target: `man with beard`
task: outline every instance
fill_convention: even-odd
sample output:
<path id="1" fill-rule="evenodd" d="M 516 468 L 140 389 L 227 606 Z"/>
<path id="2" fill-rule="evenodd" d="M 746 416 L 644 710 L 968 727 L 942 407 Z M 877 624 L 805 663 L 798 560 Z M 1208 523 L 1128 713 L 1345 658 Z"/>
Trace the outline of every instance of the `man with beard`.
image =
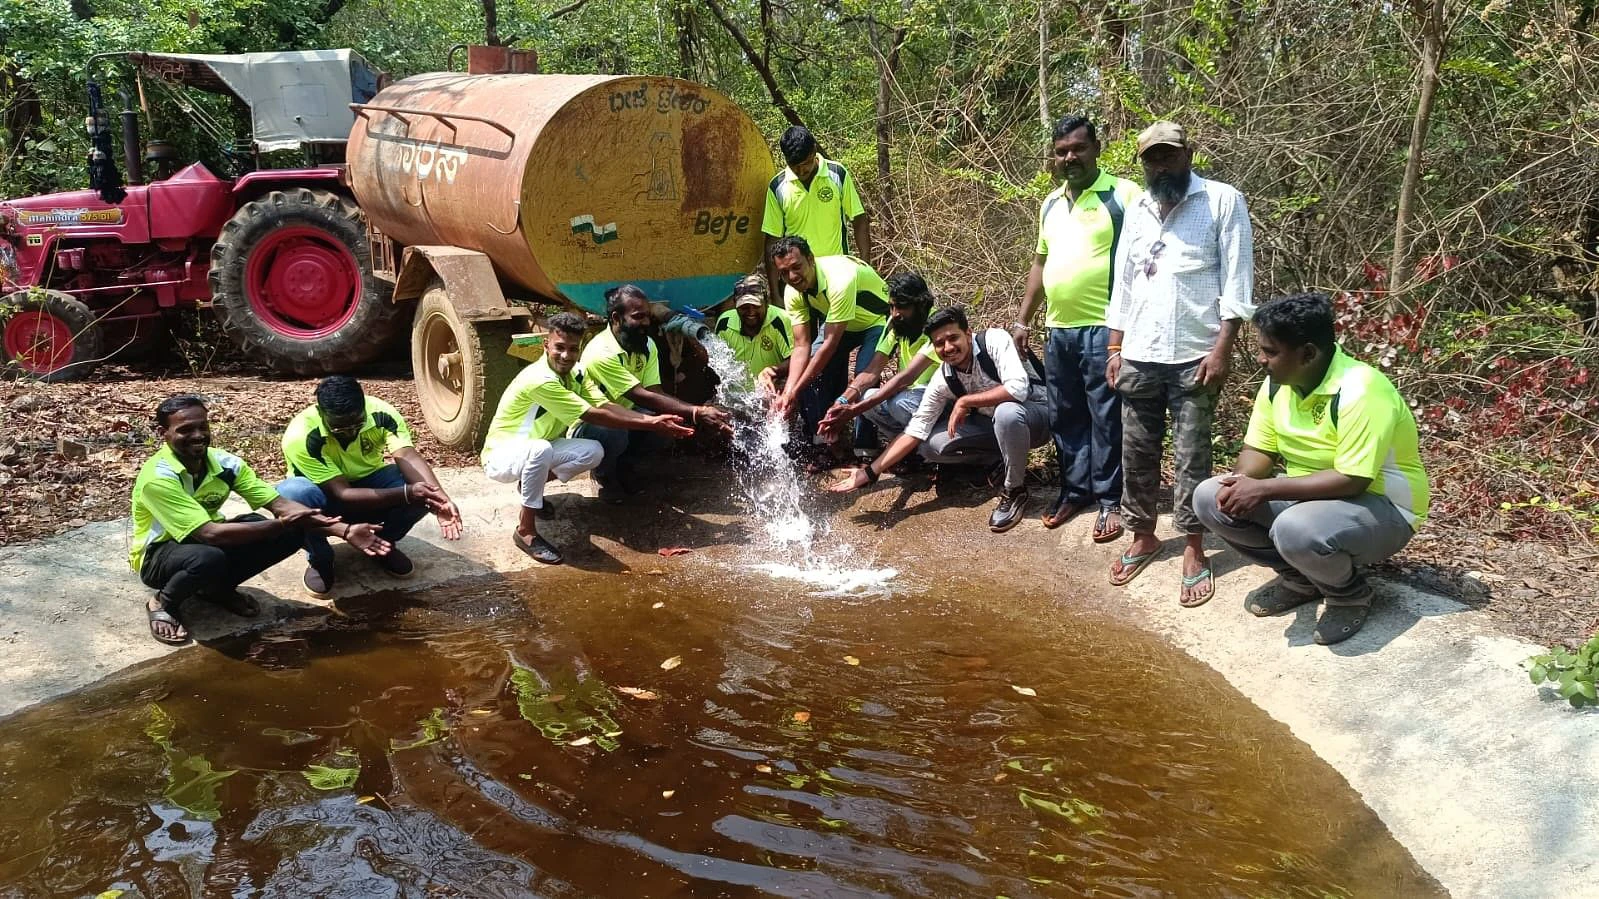
<path id="1" fill-rule="evenodd" d="M 750 377 L 754 378 L 767 396 L 776 396 L 777 382 L 786 376 L 793 345 L 792 328 L 785 310 L 767 303 L 768 289 L 766 278 L 758 273 L 741 278 L 733 290 L 734 309 L 724 312 L 716 321 L 714 333 L 729 346 L 735 358 L 744 365 Z"/>
<path id="2" fill-rule="evenodd" d="M 661 386 L 659 353 L 651 334 L 653 323 L 650 299 L 638 286 L 625 284 L 606 291 L 608 327 L 589 341 L 577 365 L 591 405 L 614 404 L 628 411 L 638 407 L 644 415 L 670 414 L 695 427 L 704 424 L 728 433 L 732 429 L 726 413 L 711 405 L 690 405 L 666 393 Z M 585 420 L 574 429 L 573 436 L 595 440 L 604 447 L 604 457 L 594 472 L 602 501 L 616 503 L 641 489 L 633 476 L 639 460 L 661 444 L 658 432 L 623 428 Z"/>
<path id="3" fill-rule="evenodd" d="M 857 376 L 866 370 L 885 330 L 889 291 L 881 276 L 865 262 L 852 256 L 814 256 L 808 243 L 802 237 L 785 237 L 772 244 L 771 257 L 786 285 L 785 301 L 794 330 L 794 349 L 788 381 L 772 407 L 776 414 L 784 416 L 798 408 L 803 436 L 815 436 L 828 407 L 847 385 L 850 352 L 858 350 L 853 369 Z"/>
<path id="4" fill-rule="evenodd" d="M 600 441 L 565 435 L 578 423 L 625 432 L 639 431 L 671 437 L 688 437 L 694 434 L 677 415 L 646 415 L 613 402 L 591 403 L 584 388 L 584 375 L 576 370 L 586 326 L 582 316 L 562 312 L 550 318 L 542 356 L 517 374 L 500 399 L 480 456 L 486 475 L 494 481 L 519 484 L 522 502 L 518 522 L 512 536 L 514 545 L 537 562 L 554 565 L 563 562 L 559 550 L 538 532 L 536 519 L 546 507 L 544 492 L 548 481 L 557 478 L 564 483 L 579 474 L 599 468 L 606 452 Z"/>
<path id="5" fill-rule="evenodd" d="M 1111 298 L 1106 315 L 1109 337 L 1106 377 L 1123 402 L 1123 518 L 1135 539 L 1110 570 L 1111 585 L 1126 585 L 1155 558 L 1161 544 L 1154 534 L 1162 452 L 1170 408 L 1175 477 L 1174 524 L 1186 538 L 1179 601 L 1185 608 L 1201 605 L 1214 594 L 1213 574 L 1203 549 L 1204 526 L 1194 513 L 1193 490 L 1213 473 L 1211 435 L 1216 399 L 1229 369 L 1231 351 L 1241 323 L 1252 315 L 1253 250 L 1251 225 L 1243 196 L 1234 187 L 1192 174 L 1192 151 L 1183 126 L 1162 120 L 1141 132 L 1136 145 L 1145 174 L 1147 195 L 1130 209 L 1115 264 Z"/>
<path id="6" fill-rule="evenodd" d="M 239 584 L 289 557 L 302 546 L 304 532 L 340 537 L 369 555 L 380 557 L 391 549 L 374 523 L 350 524 L 283 497 L 238 456 L 212 447 L 207 407 L 196 395 L 177 395 L 164 400 L 155 412 L 155 430 L 163 443 L 143 465 L 134 483 L 131 501 L 134 530 L 129 559 L 131 567 L 156 594 L 146 606 L 151 636 L 167 645 L 182 645 L 190 636 L 178 616 L 183 603 L 204 598 L 241 617 L 253 617 L 261 612 L 257 600 L 236 590 Z M 267 508 L 275 517 L 248 514 L 226 521 L 219 510 L 231 492 L 237 494 L 254 509 Z"/>
<path id="7" fill-rule="evenodd" d="M 821 428 L 839 435 L 851 420 L 862 417 L 878 431 L 882 439 L 890 442 L 902 433 L 918 407 L 926 386 L 936 370 L 937 355 L 924 331 L 935 303 L 933 296 L 920 273 L 899 273 L 888 279 L 889 303 L 888 326 L 867 368 L 846 387 L 824 417 Z M 897 372 L 879 387 L 882 371 L 890 360 L 896 361 Z"/>
<path id="8" fill-rule="evenodd" d="M 1128 210 L 1142 194 L 1135 184 L 1098 168 L 1100 145 L 1093 123 L 1082 116 L 1067 116 L 1055 124 L 1050 171 L 1064 182 L 1045 198 L 1041 209 L 1036 253 L 1027 278 L 1024 303 L 1011 333 L 1021 347 L 1026 345 L 1030 324 L 1042 300 L 1046 308 L 1045 364 L 1053 436 L 1060 468 L 1060 494 L 1042 516 L 1045 527 L 1054 529 L 1089 507 L 1099 507 L 1092 533 L 1095 542 L 1109 542 L 1121 537 L 1122 449 L 1121 405 L 1115 391 L 1105 380 L 1109 339 L 1105 316 L 1111 290 L 1111 269 Z"/>

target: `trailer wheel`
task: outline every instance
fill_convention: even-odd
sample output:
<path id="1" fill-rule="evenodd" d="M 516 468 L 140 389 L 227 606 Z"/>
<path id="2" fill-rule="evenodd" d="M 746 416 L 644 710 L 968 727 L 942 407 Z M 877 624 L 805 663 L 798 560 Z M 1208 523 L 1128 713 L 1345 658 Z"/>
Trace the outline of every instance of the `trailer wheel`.
<path id="1" fill-rule="evenodd" d="M 411 344 L 414 381 L 424 420 L 435 438 L 444 445 L 461 451 L 479 450 L 501 395 L 519 370 L 519 360 L 506 354 L 515 326 L 503 321 L 469 322 L 460 317 L 442 283 L 435 282 L 426 289 L 416 309 Z"/>
<path id="2" fill-rule="evenodd" d="M 299 188 L 272 192 L 243 206 L 224 226 L 211 251 L 210 281 L 213 303 L 224 331 L 244 352 L 279 370 L 303 374 L 323 374 L 347 370 L 376 358 L 401 325 L 403 309 L 388 300 L 371 271 L 368 236 L 362 214 L 354 204 L 335 193 Z"/>
<path id="3" fill-rule="evenodd" d="M 7 378 L 26 377 L 49 382 L 61 382 L 82 379 L 102 361 L 103 332 L 96 315 L 85 303 L 63 292 L 43 289 L 30 289 L 9 294 L 0 300 L 0 344 L 3 348 L 4 374 Z"/>

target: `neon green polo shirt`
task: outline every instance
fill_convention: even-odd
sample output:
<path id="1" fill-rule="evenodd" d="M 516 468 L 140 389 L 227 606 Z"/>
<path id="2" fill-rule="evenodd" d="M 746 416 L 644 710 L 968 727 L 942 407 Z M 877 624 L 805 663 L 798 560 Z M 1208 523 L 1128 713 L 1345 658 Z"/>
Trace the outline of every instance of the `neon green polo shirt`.
<path id="1" fill-rule="evenodd" d="M 867 263 L 853 256 L 823 256 L 815 258 L 816 286 L 813 292 L 802 293 L 791 286 L 785 286 L 785 306 L 791 323 L 805 322 L 810 326 L 813 341 L 821 329 L 813 324 L 813 316 L 822 320 L 823 324 L 845 323 L 847 332 L 858 332 L 886 323 L 889 291 L 885 282 Z"/>
<path id="2" fill-rule="evenodd" d="M 816 258 L 850 253 L 851 221 L 865 211 L 852 178 L 845 166 L 819 157 L 819 165 L 808 189 L 786 166 L 769 182 L 762 227 L 764 233 L 772 237 L 795 235 L 805 239 Z"/>
<path id="3" fill-rule="evenodd" d="M 281 442 L 287 469 L 291 474 L 307 478 L 320 485 L 341 476 L 353 481 L 366 477 L 387 465 L 385 457 L 401 449 L 413 446 L 412 434 L 400 413 L 390 404 L 369 395 L 365 397 L 365 421 L 359 434 L 349 445 L 344 445 L 327 433 L 317 407 L 313 405 L 300 412 L 288 425 Z"/>
<path id="4" fill-rule="evenodd" d="M 1046 327 L 1067 328 L 1105 325 L 1115 247 L 1121 229 L 1119 221 L 1132 211 L 1143 191 L 1134 183 L 1101 170 L 1095 182 L 1073 202 L 1063 184 L 1048 195 L 1041 206 L 1036 254 L 1044 256 L 1043 283 L 1046 300 Z"/>
<path id="5" fill-rule="evenodd" d="M 254 509 L 258 509 L 278 498 L 277 491 L 256 475 L 240 457 L 215 447 L 208 449 L 206 473 L 197 483 L 168 445 L 164 443 L 142 466 L 133 486 L 131 501 L 134 530 L 129 557 L 131 568 L 139 573 L 147 548 L 166 541 L 181 542 L 206 523 L 224 521 L 220 509 L 230 493 L 236 493 Z"/>
<path id="6" fill-rule="evenodd" d="M 935 349 L 927 336 L 923 335 L 914 341 L 908 341 L 898 336 L 891 327 L 886 327 L 876 349 L 876 353 L 895 359 L 899 370 L 906 370 L 918 355 L 923 356 L 937 363 L 939 362 Z M 926 368 L 911 385 L 912 388 L 925 387 L 938 369 L 938 365 L 934 364 Z"/>
<path id="7" fill-rule="evenodd" d="M 717 336 L 728 344 L 736 358 L 743 363 L 752 377 L 767 369 L 780 364 L 791 355 L 793 347 L 792 327 L 785 309 L 767 304 L 763 325 L 753 337 L 746 337 L 741 330 L 742 325 L 736 309 L 726 311 L 717 319 L 714 329 Z"/>
<path id="8" fill-rule="evenodd" d="M 630 410 L 636 404 L 625 396 L 634 386 L 653 387 L 661 384 L 657 346 L 652 338 L 647 341 L 647 353 L 628 353 L 621 348 L 613 331 L 607 327 L 591 339 L 584 349 L 575 371 L 582 373 L 587 400 L 596 407 L 610 401 Z"/>
<path id="9" fill-rule="evenodd" d="M 562 379 L 549 367 L 547 354 L 522 369 L 503 393 L 489 427 L 480 459 L 486 462 L 495 451 L 508 445 L 531 439 L 554 440 L 563 436 L 593 406 L 583 394 L 583 375 L 575 370 Z"/>
<path id="10" fill-rule="evenodd" d="M 1273 391 L 1269 377 L 1257 395 L 1245 439 L 1247 446 L 1282 457 L 1289 477 L 1301 476 L 1331 469 L 1350 476 L 1372 479 L 1367 492 L 1387 497 L 1414 528 L 1418 528 L 1427 516 L 1430 494 L 1428 479 L 1419 456 L 1419 436 L 1411 410 L 1387 377 L 1372 366 L 1349 357 L 1339 348 L 1321 384 L 1302 398 L 1294 388 L 1283 386 Z"/>

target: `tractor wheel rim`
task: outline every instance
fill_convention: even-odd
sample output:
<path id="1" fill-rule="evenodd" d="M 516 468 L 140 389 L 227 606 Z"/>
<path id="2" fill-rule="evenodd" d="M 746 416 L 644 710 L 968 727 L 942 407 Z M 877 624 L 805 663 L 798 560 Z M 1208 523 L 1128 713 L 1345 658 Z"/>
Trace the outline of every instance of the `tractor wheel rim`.
<path id="1" fill-rule="evenodd" d="M 455 421 L 465 403 L 464 369 L 461 363 L 462 356 L 454 327 L 446 317 L 436 312 L 429 315 L 423 323 L 420 338 L 423 364 L 417 367 L 416 375 L 425 404 L 445 422 Z"/>
<path id="2" fill-rule="evenodd" d="M 293 226 L 275 229 L 250 252 L 245 274 L 249 303 L 256 316 L 275 332 L 300 339 L 315 339 L 333 334 L 353 317 L 358 303 L 362 280 L 358 262 L 352 252 L 322 229 L 308 226 Z"/>
<path id="3" fill-rule="evenodd" d="M 60 369 L 71 361 L 74 348 L 72 331 L 66 323 L 50 313 L 41 311 L 24 311 L 12 315 L 6 323 L 3 338 L 4 354 L 26 372 L 36 375 L 47 375 Z"/>

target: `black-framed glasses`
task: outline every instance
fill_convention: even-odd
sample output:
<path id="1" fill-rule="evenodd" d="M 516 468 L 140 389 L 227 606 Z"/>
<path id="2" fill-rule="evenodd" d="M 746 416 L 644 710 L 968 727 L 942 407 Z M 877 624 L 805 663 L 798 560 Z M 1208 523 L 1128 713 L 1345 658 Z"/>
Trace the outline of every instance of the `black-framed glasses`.
<path id="1" fill-rule="evenodd" d="M 1163 240 L 1158 240 L 1149 248 L 1149 256 L 1146 260 L 1143 266 L 1143 270 L 1146 277 L 1153 277 L 1157 271 L 1156 257 L 1167 247 Z"/>

